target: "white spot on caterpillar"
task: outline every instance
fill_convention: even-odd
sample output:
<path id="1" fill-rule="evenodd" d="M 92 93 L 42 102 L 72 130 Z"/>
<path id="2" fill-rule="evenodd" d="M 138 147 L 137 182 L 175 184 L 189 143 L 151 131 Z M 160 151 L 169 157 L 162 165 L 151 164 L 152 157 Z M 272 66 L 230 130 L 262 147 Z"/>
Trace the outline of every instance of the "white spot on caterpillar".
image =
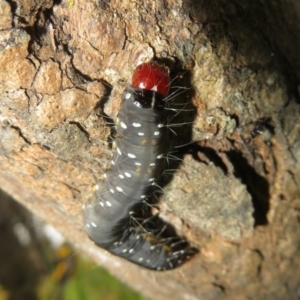
<path id="1" fill-rule="evenodd" d="M 158 124 L 158 128 L 161 128 L 165 125 L 162 124 Z"/>
<path id="2" fill-rule="evenodd" d="M 150 163 L 149 166 L 155 166 L 155 163 Z"/>
<path id="3" fill-rule="evenodd" d="M 127 172 L 124 173 L 126 177 L 130 178 L 131 176 L 131 174 Z"/>
<path id="4" fill-rule="evenodd" d="M 141 199 L 145 199 L 146 197 L 146 195 L 141 195 Z"/>
<path id="5" fill-rule="evenodd" d="M 123 249 L 122 252 L 125 253 L 126 253 L 128 249 Z"/>
<path id="6" fill-rule="evenodd" d="M 139 137 L 140 136 L 144 136 L 144 133 L 142 132 L 138 132 Z"/>
<path id="7" fill-rule="evenodd" d="M 124 179 L 124 176 L 121 174 L 119 174 L 119 178 Z"/>
<path id="8" fill-rule="evenodd" d="M 103 175 L 104 178 L 107 178 L 107 176 L 105 172 Z M 97 184 L 96 187 L 97 191 L 99 187 Z"/>
<path id="9" fill-rule="evenodd" d="M 163 154 L 159 154 L 157 157 L 157 159 L 159 159 L 163 158 Z"/>
<path id="10" fill-rule="evenodd" d="M 129 99 L 131 97 L 131 93 L 126 93 L 125 95 L 125 99 Z"/>
<path id="11" fill-rule="evenodd" d="M 156 179 L 154 178 L 150 178 L 149 181 L 152 182 Z"/>
<path id="12" fill-rule="evenodd" d="M 112 159 L 111 164 L 114 165 L 115 165 L 115 163 Z"/>
<path id="13" fill-rule="evenodd" d="M 159 86 L 155 85 L 150 89 L 153 91 L 157 92 L 158 87 Z"/>
<path id="14" fill-rule="evenodd" d="M 110 207 L 112 206 L 111 202 L 107 201 L 106 200 L 106 205 Z"/>
<path id="15" fill-rule="evenodd" d="M 123 192 L 123 189 L 120 187 L 116 186 L 116 188 L 119 192 Z"/>
<path id="16" fill-rule="evenodd" d="M 137 128 L 142 126 L 141 125 L 140 123 L 139 123 L 132 123 L 133 126 Z"/>
<path id="17" fill-rule="evenodd" d="M 95 228 L 98 226 L 93 222 L 91 222 L 91 225 Z"/>
<path id="18" fill-rule="evenodd" d="M 146 87 L 144 82 L 141 82 L 139 85 L 140 90 L 141 89 L 145 89 L 145 87 Z"/>
<path id="19" fill-rule="evenodd" d="M 128 153 L 128 157 L 131 158 L 136 158 L 136 156 L 134 154 Z"/>
<path id="20" fill-rule="evenodd" d="M 101 201 L 98 203 L 103 207 L 104 207 L 104 203 Z"/>
<path id="21" fill-rule="evenodd" d="M 114 190 L 112 189 L 110 189 L 110 191 L 113 195 L 114 194 Z"/>
<path id="22" fill-rule="evenodd" d="M 144 261 L 143 260 L 143 257 L 141 257 L 137 260 L 140 262 Z"/>
<path id="23" fill-rule="evenodd" d="M 127 125 L 123 122 L 121 122 L 120 125 L 123 129 L 127 129 Z"/>
<path id="24" fill-rule="evenodd" d="M 159 131 L 155 131 L 154 134 L 155 136 L 159 135 Z"/>
<path id="25" fill-rule="evenodd" d="M 122 154 L 121 150 L 117 147 L 117 151 L 119 155 L 123 155 Z"/>
<path id="26" fill-rule="evenodd" d="M 90 225 L 88 224 L 85 225 L 87 226 L 85 227 L 90 228 Z"/>
<path id="27" fill-rule="evenodd" d="M 85 204 L 83 204 L 82 207 L 82 209 L 85 209 Z"/>
<path id="28" fill-rule="evenodd" d="M 133 253 L 134 251 L 134 249 L 132 247 L 129 251 L 129 253 Z"/>
<path id="29" fill-rule="evenodd" d="M 135 162 L 135 165 L 140 166 L 141 166 L 141 163 L 137 162 Z"/>

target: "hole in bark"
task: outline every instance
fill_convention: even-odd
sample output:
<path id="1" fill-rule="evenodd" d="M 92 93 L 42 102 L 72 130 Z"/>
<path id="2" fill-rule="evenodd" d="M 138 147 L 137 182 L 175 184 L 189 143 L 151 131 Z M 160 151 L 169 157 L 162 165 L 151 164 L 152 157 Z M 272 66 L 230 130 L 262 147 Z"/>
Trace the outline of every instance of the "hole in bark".
<path id="1" fill-rule="evenodd" d="M 270 198 L 269 189 L 269 184 L 267 180 L 256 172 L 254 168 L 247 161 L 242 155 L 242 154 L 236 151 L 230 151 L 226 153 L 234 167 L 234 175 L 241 179 L 242 183 L 246 184 L 247 190 L 251 195 L 254 208 L 253 216 L 255 220 L 255 226 L 268 224 L 267 218 L 267 214 L 269 209 L 269 196 Z"/>

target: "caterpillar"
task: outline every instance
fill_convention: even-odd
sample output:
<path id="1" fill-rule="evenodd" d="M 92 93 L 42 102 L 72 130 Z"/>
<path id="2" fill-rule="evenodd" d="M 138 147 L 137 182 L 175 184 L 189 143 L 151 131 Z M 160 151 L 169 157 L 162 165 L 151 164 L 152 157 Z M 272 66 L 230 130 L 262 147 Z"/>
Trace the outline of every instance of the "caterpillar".
<path id="1" fill-rule="evenodd" d="M 156 202 L 162 192 L 159 181 L 163 181 L 164 172 L 168 169 L 168 154 L 171 150 L 170 133 L 168 126 L 169 114 L 167 97 L 170 86 L 170 78 L 168 69 L 154 62 L 140 64 L 134 71 L 131 85 L 127 86 L 122 95 L 121 107 L 116 120 L 116 134 L 113 144 L 114 153 L 111 163 L 111 168 L 96 185 L 92 194 L 83 206 L 84 227 L 89 237 L 99 246 L 114 254 L 146 268 L 159 271 L 172 269 L 177 267 L 187 260 L 195 251 L 184 238 L 179 237 L 168 229 L 166 224 L 151 212 L 152 204 Z"/>

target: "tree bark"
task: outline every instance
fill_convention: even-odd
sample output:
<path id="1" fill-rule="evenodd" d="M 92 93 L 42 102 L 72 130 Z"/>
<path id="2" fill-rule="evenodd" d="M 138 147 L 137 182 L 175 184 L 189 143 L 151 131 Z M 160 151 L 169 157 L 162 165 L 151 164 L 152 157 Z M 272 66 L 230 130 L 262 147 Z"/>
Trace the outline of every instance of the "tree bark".
<path id="1" fill-rule="evenodd" d="M 271 5 L 261 0 L 227 1 L 110 1 L 7 1 L 0 0 L 0 140 L 0 188 L 60 231 L 77 247 L 123 281 L 150 298 L 157 299 L 298 299 L 300 295 L 300 195 L 299 191 L 300 165 L 299 81 L 300 77 L 300 5 L 298 1 L 273 1 Z M 182 99 L 195 109 L 192 127 L 184 119 L 182 127 L 192 131 L 193 155 L 187 154 L 161 200 L 162 216 L 167 219 L 199 249 L 199 254 L 178 269 L 162 273 L 145 270 L 96 247 L 87 237 L 82 228 L 81 208 L 84 198 L 103 170 L 108 169 L 111 152 L 106 142 L 109 129 L 101 116 L 104 112 L 114 118 L 118 111 L 121 92 L 130 80 L 135 65 L 155 58 L 169 66 L 172 75 L 176 74 L 192 87 L 193 97 Z M 184 128 L 179 134 L 179 141 L 186 141 Z"/>

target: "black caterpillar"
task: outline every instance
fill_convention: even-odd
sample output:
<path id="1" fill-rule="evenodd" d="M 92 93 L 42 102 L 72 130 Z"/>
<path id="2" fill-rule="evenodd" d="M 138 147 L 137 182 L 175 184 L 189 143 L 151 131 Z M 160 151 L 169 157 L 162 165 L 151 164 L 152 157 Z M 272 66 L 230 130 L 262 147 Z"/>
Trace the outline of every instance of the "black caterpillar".
<path id="1" fill-rule="evenodd" d="M 155 203 L 161 191 L 159 183 L 168 167 L 168 155 L 170 149 L 167 102 L 163 99 L 169 94 L 170 78 L 167 69 L 155 63 L 143 63 L 136 68 L 133 74 L 132 85 L 127 87 L 122 96 L 122 102 L 116 123 L 116 136 L 113 143 L 114 153 L 111 165 L 111 170 L 104 175 L 102 180 L 95 186 L 95 191 L 83 208 L 84 223 L 86 232 L 96 244 L 114 254 L 149 269 L 158 270 L 172 269 L 180 265 L 195 253 L 186 240 L 175 235 L 166 232 L 164 223 L 155 216 L 151 216 L 151 203 Z"/>

